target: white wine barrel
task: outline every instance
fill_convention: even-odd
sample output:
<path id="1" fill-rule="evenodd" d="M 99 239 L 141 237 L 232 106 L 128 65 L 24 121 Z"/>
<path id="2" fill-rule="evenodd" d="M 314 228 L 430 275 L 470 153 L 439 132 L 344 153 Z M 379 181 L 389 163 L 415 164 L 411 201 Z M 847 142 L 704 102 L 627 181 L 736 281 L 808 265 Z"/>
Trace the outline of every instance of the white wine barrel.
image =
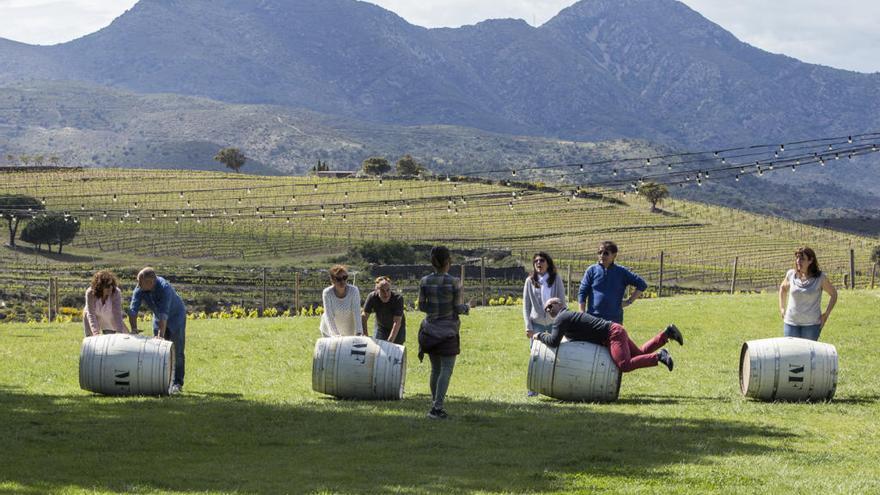
<path id="1" fill-rule="evenodd" d="M 82 389 L 106 395 L 167 395 L 170 389 L 175 366 L 174 361 L 173 345 L 170 341 L 129 334 L 110 334 L 84 338 L 82 344 L 79 365 L 79 381 Z"/>
<path id="2" fill-rule="evenodd" d="M 833 345 L 800 338 L 781 337 L 748 341 L 743 344 L 740 359 L 740 387 L 743 395 L 752 398 L 770 401 L 777 400 L 797 401 L 810 400 L 832 400 L 836 390 L 838 369 L 838 357 L 836 349 Z"/>
<path id="3" fill-rule="evenodd" d="M 340 398 L 359 399 L 397 400 L 403 398 L 406 372 L 406 355 L 404 346 L 381 340 L 360 336 L 345 336 L 319 338 L 315 346 L 313 361 L 312 380 L 313 390 Z"/>
<path id="4" fill-rule="evenodd" d="M 562 400 L 573 401 L 612 402 L 618 399 L 621 380 L 621 373 L 613 361 L 606 347 L 583 341 L 573 341 L 563 342 L 556 348 L 550 347 L 539 341 L 533 341 L 528 371 L 528 389 L 537 393 Z"/>

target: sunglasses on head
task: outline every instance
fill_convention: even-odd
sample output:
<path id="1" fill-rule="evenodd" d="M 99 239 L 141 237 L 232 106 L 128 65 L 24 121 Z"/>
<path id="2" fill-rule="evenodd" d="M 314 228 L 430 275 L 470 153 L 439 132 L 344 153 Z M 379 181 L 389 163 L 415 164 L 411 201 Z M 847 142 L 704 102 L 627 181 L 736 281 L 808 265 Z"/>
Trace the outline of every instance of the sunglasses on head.
<path id="1" fill-rule="evenodd" d="M 345 275 L 341 275 L 343 276 L 335 276 L 334 279 L 339 282 L 343 282 L 347 280 L 349 276 Z"/>

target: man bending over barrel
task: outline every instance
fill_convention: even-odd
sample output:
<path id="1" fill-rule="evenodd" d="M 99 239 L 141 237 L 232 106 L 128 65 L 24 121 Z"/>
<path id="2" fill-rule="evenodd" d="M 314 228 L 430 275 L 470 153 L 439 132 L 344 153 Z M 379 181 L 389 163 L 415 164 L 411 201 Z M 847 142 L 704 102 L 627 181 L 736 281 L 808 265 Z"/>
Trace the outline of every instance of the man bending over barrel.
<path id="1" fill-rule="evenodd" d="M 551 347 L 557 347 L 564 336 L 573 341 L 586 341 L 609 348 L 612 359 L 621 372 L 628 372 L 640 368 L 656 366 L 660 362 L 667 366 L 669 370 L 673 371 L 673 360 L 667 349 L 660 349 L 671 339 L 683 346 L 683 335 L 673 323 L 639 348 L 635 345 L 622 325 L 584 313 L 568 311 L 560 299 L 551 297 L 545 304 L 544 309 L 554 320 L 552 331 L 534 334 L 531 338 L 538 340 Z"/>
<path id="2" fill-rule="evenodd" d="M 158 277 L 153 269 L 145 266 L 137 275 L 137 286 L 133 293 L 129 310 L 129 317 L 132 333 L 138 333 L 137 326 L 137 316 L 143 302 L 153 312 L 153 331 L 154 337 L 172 341 L 175 353 L 175 368 L 173 384 L 170 390 L 170 394 L 177 394 L 181 392 L 184 383 L 185 361 L 185 342 L 186 308 L 182 300 L 169 282 L 162 277 Z"/>

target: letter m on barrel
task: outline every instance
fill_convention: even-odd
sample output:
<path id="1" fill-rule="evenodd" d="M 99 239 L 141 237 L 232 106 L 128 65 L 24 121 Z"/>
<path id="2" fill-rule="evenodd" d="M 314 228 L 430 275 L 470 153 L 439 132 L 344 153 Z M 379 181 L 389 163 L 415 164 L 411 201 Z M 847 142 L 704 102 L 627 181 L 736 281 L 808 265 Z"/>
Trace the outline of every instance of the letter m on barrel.
<path id="1" fill-rule="evenodd" d="M 791 365 L 790 363 L 789 367 L 788 378 L 788 382 L 795 388 L 802 388 L 804 380 L 804 373 L 805 367 L 802 365 Z"/>
<path id="2" fill-rule="evenodd" d="M 114 385 L 118 388 L 126 390 L 130 389 L 130 372 L 121 370 L 114 370 Z"/>
<path id="3" fill-rule="evenodd" d="M 368 343 L 364 342 L 353 343 L 350 354 L 353 358 L 361 364 L 365 364 L 366 360 L 366 350 Z"/>

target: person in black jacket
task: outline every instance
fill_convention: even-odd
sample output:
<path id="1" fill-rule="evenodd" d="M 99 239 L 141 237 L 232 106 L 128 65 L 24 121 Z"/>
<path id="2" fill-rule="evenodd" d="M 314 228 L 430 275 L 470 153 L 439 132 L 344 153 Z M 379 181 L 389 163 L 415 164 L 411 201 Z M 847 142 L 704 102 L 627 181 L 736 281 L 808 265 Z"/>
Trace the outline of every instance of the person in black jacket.
<path id="1" fill-rule="evenodd" d="M 426 416 L 431 419 L 447 419 L 448 415 L 443 407 L 445 398 L 457 356 L 460 352 L 459 337 L 460 320 L 458 314 L 468 314 L 469 306 L 461 302 L 461 281 L 448 274 L 451 263 L 451 254 L 445 246 L 437 246 L 431 249 L 431 263 L 436 272 L 422 278 L 420 282 L 418 308 L 427 314 L 421 324 L 418 338 L 419 346 L 419 361 L 423 359 L 424 353 L 429 355 L 432 369 L 429 383 L 432 395 L 432 407 Z"/>
<path id="2" fill-rule="evenodd" d="M 552 331 L 535 334 L 532 338 L 538 340 L 551 347 L 557 347 L 564 336 L 572 341 L 586 341 L 609 348 L 612 359 L 622 373 L 641 368 L 656 366 L 661 361 L 669 370 L 673 371 L 673 360 L 667 349 L 660 349 L 671 339 L 683 346 L 683 335 L 673 323 L 639 348 L 630 338 L 622 325 L 584 313 L 568 311 L 559 298 L 551 298 L 545 305 L 544 309 L 554 320 Z"/>

